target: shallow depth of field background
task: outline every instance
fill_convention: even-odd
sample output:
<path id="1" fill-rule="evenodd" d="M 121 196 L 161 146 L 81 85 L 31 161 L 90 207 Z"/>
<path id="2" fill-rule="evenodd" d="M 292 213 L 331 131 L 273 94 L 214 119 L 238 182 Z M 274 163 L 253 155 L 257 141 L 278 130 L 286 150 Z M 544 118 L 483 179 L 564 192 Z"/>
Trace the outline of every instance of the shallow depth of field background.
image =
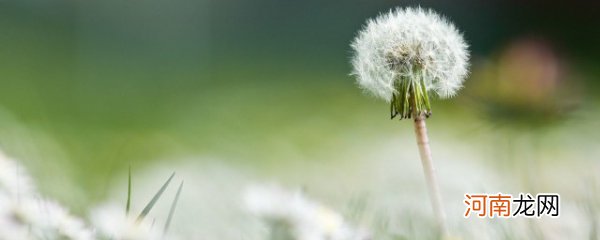
<path id="1" fill-rule="evenodd" d="M 372 191 L 365 183 L 385 173 L 395 177 L 380 180 L 387 184 L 387 191 L 420 200 L 411 203 L 426 210 L 421 215 L 430 216 L 411 121 L 389 120 L 389 105 L 358 90 L 350 74 L 351 41 L 366 19 L 395 6 L 417 6 L 413 1 L 280 1 L 152 0 L 138 1 L 0 0 L 0 149 L 23 163 L 35 177 L 42 192 L 70 206 L 75 213 L 86 214 L 87 208 L 126 188 L 128 166 L 132 168 L 134 180 L 157 167 L 168 173 L 155 175 L 156 188 L 172 171 L 185 171 L 190 166 L 216 165 L 250 174 L 255 181 L 276 182 L 291 188 L 304 188 L 311 196 L 341 212 L 338 203 Z M 433 153 L 448 208 L 459 209 L 448 214 L 455 221 L 462 221 L 462 196 L 467 192 L 560 192 L 564 205 L 598 210 L 600 139 L 599 108 L 600 72 L 598 4 L 585 1 L 554 2 L 540 1 L 419 1 L 422 7 L 431 7 L 450 18 L 464 34 L 472 52 L 472 74 L 457 98 L 433 101 L 433 115 L 428 121 Z M 201 171 L 190 174 L 202 180 L 186 179 L 185 192 L 192 193 L 207 185 Z M 592 210 L 590 222 L 599 216 Z M 139 206 L 148 200 L 139 197 Z"/>

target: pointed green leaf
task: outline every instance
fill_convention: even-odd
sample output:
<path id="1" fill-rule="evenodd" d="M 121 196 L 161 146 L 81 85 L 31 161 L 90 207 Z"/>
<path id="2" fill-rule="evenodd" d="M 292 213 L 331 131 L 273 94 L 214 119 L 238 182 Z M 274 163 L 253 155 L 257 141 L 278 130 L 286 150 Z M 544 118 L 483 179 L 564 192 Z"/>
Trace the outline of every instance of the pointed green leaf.
<path id="1" fill-rule="evenodd" d="M 166 234 L 170 226 L 171 221 L 174 214 L 177 203 L 182 190 L 183 185 L 184 181 L 183 180 L 180 184 L 174 199 L 171 205 L 171 206 L 166 223 L 164 228 L 164 232 L 162 233 Z"/>
<path id="2" fill-rule="evenodd" d="M 166 182 L 165 182 L 159 190 L 153 197 L 150 201 L 144 208 L 140 214 L 137 219 L 138 222 L 143 220 L 144 218 L 150 211 L 161 196 L 162 194 L 168 186 L 175 174 L 175 172 L 173 172 Z"/>
<path id="3" fill-rule="evenodd" d="M 127 195 L 126 210 L 126 214 L 128 215 L 130 210 L 131 198 L 132 185 L 131 172 L 131 166 L 129 166 L 128 179 L 128 186 Z"/>

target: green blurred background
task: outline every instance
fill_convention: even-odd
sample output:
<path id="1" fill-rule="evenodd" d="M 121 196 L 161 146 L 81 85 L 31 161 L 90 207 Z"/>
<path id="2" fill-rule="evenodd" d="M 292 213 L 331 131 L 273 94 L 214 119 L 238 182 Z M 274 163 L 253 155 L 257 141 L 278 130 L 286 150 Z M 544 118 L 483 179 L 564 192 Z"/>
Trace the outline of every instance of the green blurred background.
<path id="1" fill-rule="evenodd" d="M 37 178 L 43 192 L 70 204 L 78 211 L 106 197 L 111 179 L 126 172 L 129 165 L 136 171 L 159 161 L 173 161 L 195 155 L 214 156 L 229 163 L 269 170 L 285 164 L 300 164 L 313 161 L 330 161 L 324 164 L 348 164 L 347 160 L 336 158 L 337 154 L 348 150 L 346 146 L 372 140 L 383 134 L 413 139 L 409 122 L 390 121 L 387 104 L 365 95 L 354 84 L 349 61 L 352 55 L 349 44 L 366 19 L 397 6 L 431 7 L 450 18 L 464 34 L 472 52 L 472 74 L 459 98 L 434 103 L 434 115 L 429 121 L 431 132 L 446 135 L 475 149 L 495 149 L 500 153 L 498 142 L 505 143 L 525 131 L 542 140 L 556 131 L 563 133 L 551 148 L 568 142 L 581 149 L 588 160 L 597 160 L 599 102 L 600 76 L 598 3 L 591 1 L 369 1 L 195 0 L 103 0 L 82 1 L 68 0 L 0 0 L 0 148 L 23 162 Z M 489 136 L 490 142 L 473 141 L 472 135 Z M 499 161 L 495 154 L 490 154 L 489 162 Z"/>

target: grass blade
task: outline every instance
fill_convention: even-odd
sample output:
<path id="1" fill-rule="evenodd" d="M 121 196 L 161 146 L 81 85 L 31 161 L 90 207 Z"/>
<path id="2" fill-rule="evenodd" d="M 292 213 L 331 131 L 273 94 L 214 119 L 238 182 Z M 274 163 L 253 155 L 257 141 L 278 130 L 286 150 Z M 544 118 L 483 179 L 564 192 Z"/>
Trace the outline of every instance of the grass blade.
<path id="1" fill-rule="evenodd" d="M 179 186 L 176 194 L 171 206 L 166 223 L 164 229 L 163 234 L 166 234 L 170 226 L 171 221 L 174 214 L 177 203 L 182 190 L 183 185 L 184 181 L 182 181 Z"/>
<path id="2" fill-rule="evenodd" d="M 127 196 L 126 209 L 126 213 L 128 216 L 130 209 L 131 199 L 131 195 L 132 187 L 131 166 L 129 166 L 128 179 L 128 185 Z"/>
<path id="3" fill-rule="evenodd" d="M 142 221 L 144 218 L 150 211 L 161 196 L 162 194 L 168 186 L 175 174 L 175 172 L 173 172 L 166 182 L 165 182 L 159 190 L 153 197 L 150 201 L 144 208 L 140 214 L 137 219 L 138 222 Z"/>

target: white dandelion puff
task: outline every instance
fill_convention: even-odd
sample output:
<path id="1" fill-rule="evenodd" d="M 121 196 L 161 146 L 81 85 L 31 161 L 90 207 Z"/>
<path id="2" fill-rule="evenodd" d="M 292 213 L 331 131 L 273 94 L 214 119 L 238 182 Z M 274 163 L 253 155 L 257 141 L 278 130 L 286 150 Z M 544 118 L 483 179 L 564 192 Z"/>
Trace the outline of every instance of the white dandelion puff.
<path id="1" fill-rule="evenodd" d="M 356 76 L 359 86 L 374 95 L 392 103 L 392 107 L 404 118 L 411 116 L 409 101 L 401 102 L 413 96 L 416 100 L 414 108 L 418 113 L 429 113 L 430 109 L 427 92 L 433 92 L 441 98 L 453 97 L 461 87 L 468 72 L 468 47 L 461 33 L 448 21 L 431 10 L 425 10 L 421 8 L 398 8 L 368 21 L 366 25 L 358 34 L 351 45 L 354 51 L 352 63 L 354 69 L 352 74 Z"/>

